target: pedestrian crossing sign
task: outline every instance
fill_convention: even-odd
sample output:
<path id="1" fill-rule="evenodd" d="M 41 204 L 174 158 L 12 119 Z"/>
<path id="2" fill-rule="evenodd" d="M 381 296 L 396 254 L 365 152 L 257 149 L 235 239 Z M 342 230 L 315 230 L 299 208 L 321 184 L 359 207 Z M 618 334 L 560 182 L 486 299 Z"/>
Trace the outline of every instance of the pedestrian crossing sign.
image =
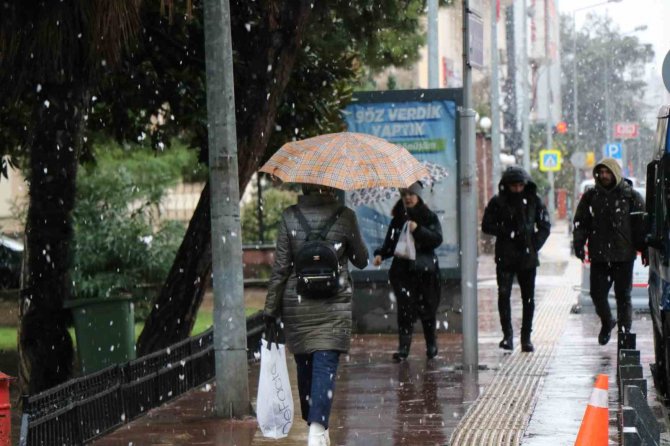
<path id="1" fill-rule="evenodd" d="M 546 149 L 548 150 L 541 150 L 539 153 L 539 170 L 545 172 L 552 172 L 561 170 L 562 159 L 560 150 Z"/>

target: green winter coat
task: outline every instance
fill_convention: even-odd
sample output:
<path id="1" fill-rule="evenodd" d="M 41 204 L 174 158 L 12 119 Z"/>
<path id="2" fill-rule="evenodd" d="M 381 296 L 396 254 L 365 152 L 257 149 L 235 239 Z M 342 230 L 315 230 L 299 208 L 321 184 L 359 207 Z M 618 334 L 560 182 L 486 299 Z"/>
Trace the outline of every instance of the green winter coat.
<path id="1" fill-rule="evenodd" d="M 332 227 L 326 239 L 333 244 L 337 252 L 341 267 L 339 292 L 335 296 L 324 299 L 311 299 L 299 296 L 296 292 L 296 275 L 293 266 L 293 254 L 299 251 L 307 237 L 290 206 L 283 213 L 278 233 L 274 265 L 269 283 L 264 312 L 268 315 L 281 317 L 288 347 L 293 354 L 311 353 L 318 350 L 334 350 L 346 353 L 349 348 L 352 329 L 352 283 L 348 268 L 348 262 L 359 268 L 364 268 L 368 263 L 368 252 L 362 238 L 355 213 L 346 207 Z M 342 205 L 332 195 L 315 193 L 300 196 L 297 206 L 303 214 L 313 230 L 320 230 Z"/>
<path id="2" fill-rule="evenodd" d="M 644 199 L 632 186 L 628 179 L 624 179 L 619 164 L 611 158 L 606 158 L 594 167 L 593 172 L 596 183 L 595 187 L 586 191 L 580 200 L 574 219 L 573 240 L 575 251 L 582 249 L 588 241 L 588 256 L 592 262 L 626 262 L 634 260 L 638 250 L 644 250 L 644 212 L 645 208 Z M 615 178 L 615 186 L 609 189 L 602 186 L 598 180 L 596 173 L 601 166 L 607 167 L 613 174 Z"/>

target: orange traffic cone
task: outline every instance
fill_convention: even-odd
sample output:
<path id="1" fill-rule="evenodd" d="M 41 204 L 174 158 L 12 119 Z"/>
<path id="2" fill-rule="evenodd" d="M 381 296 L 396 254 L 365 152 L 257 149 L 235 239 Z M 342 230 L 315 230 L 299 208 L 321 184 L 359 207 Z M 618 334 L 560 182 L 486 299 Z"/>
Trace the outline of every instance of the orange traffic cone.
<path id="1" fill-rule="evenodd" d="M 575 444 L 575 446 L 608 446 L 608 426 L 609 422 L 608 411 L 608 375 L 601 374 L 597 376 L 595 385 L 585 412 Z"/>

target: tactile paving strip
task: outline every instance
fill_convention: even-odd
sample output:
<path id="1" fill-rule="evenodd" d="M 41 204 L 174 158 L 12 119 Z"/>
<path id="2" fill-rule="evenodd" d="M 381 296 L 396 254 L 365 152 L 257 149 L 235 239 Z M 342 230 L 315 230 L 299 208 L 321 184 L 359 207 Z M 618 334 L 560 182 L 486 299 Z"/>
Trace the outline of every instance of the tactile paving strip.
<path id="1" fill-rule="evenodd" d="M 537 399 L 541 382 L 555 346 L 564 328 L 574 301 L 574 291 L 567 287 L 561 287 L 547 291 L 543 298 L 537 305 L 532 339 L 536 351 L 532 353 L 522 353 L 519 345 L 506 359 L 492 382 L 483 393 L 470 407 L 453 433 L 449 445 L 453 446 L 492 445 L 516 446 L 520 444 Z"/>

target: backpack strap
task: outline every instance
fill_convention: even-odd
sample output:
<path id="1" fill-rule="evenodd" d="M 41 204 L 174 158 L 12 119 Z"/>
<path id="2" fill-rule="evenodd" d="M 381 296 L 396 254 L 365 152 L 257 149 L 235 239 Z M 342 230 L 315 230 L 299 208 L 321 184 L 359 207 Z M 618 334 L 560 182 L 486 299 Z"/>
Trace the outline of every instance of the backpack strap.
<path id="1" fill-rule="evenodd" d="M 312 229 L 307 220 L 304 216 L 302 212 L 300 210 L 297 205 L 296 206 L 292 206 L 292 210 L 300 225 L 307 235 L 307 237 L 308 241 L 312 233 Z"/>
<path id="2" fill-rule="evenodd" d="M 314 231 L 303 214 L 297 206 L 293 206 L 292 209 L 294 214 L 298 220 L 300 225 L 307 235 L 307 240 L 311 240 L 311 237 Z M 344 210 L 346 208 L 344 206 L 340 206 L 333 215 L 327 222 L 324 228 L 318 234 L 319 239 L 325 240 L 332 227 Z"/>
<path id="3" fill-rule="evenodd" d="M 329 219 L 324 228 L 319 235 L 320 239 L 322 240 L 326 240 L 326 237 L 330 231 L 332 227 L 339 218 L 345 208 L 344 206 L 340 206 L 336 211 L 333 216 Z"/>

